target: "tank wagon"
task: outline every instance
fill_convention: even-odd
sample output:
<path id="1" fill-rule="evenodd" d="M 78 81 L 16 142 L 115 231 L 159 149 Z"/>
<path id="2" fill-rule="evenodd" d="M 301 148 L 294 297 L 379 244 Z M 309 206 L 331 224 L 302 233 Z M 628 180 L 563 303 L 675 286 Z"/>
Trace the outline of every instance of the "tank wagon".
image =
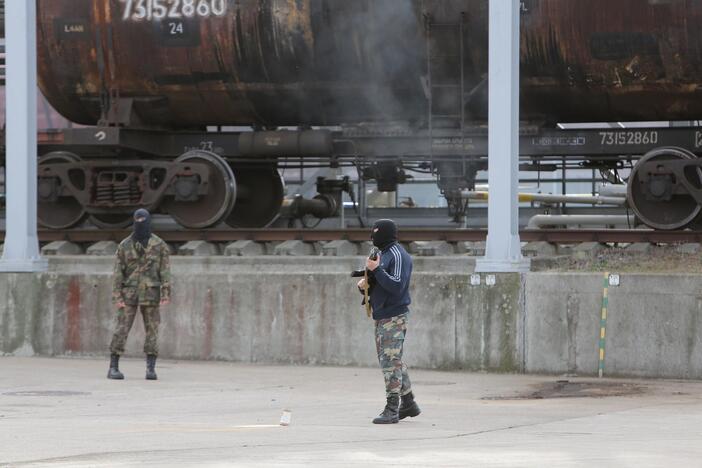
<path id="1" fill-rule="evenodd" d="M 284 189 L 278 169 L 293 166 L 357 166 L 364 179 L 377 181 L 380 190 L 393 191 L 414 171 L 433 172 L 455 216 L 463 212 L 467 203 L 460 193 L 474 188 L 477 171 L 487 168 L 487 104 L 488 0 L 38 0 L 39 86 L 52 106 L 74 123 L 89 126 L 40 134 L 39 220 L 47 228 L 69 228 L 89 217 L 98 226 L 117 227 L 128 224 L 135 206 L 168 213 L 185 228 L 205 228 L 224 222 L 234 227 L 265 227 L 275 219 L 283 205 Z M 702 113 L 702 2 L 694 0 L 523 0 L 522 5 L 521 88 L 523 132 L 521 146 L 523 169 L 554 170 L 559 164 L 615 170 L 638 161 L 629 179 L 630 204 L 642 222 L 659 229 L 680 229 L 695 223 L 702 209 L 699 154 L 702 143 L 702 128 L 560 131 L 556 123 L 621 121 L 696 120 Z M 293 201 L 293 210 L 331 217 L 338 211 L 341 192 L 349 187 L 336 181 L 320 181 L 317 199 Z"/>

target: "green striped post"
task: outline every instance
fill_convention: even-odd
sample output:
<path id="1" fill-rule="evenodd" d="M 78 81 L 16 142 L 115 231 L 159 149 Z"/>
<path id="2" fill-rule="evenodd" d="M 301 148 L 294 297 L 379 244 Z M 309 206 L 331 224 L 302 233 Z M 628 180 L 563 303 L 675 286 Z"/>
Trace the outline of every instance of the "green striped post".
<path id="1" fill-rule="evenodd" d="M 605 272 L 604 277 L 602 303 L 600 327 L 599 354 L 599 368 L 598 372 L 599 378 L 603 378 L 604 372 L 605 346 L 606 334 L 606 328 L 608 312 L 608 302 L 609 272 Z"/>

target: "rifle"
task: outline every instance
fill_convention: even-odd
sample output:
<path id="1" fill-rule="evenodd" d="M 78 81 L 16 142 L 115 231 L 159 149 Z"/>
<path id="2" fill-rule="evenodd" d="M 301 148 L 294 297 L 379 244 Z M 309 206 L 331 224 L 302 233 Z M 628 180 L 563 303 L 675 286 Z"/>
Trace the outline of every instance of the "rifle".
<path id="1" fill-rule="evenodd" d="M 375 285 L 375 278 L 369 275 L 369 271 L 366 267 L 362 270 L 357 270 L 352 272 L 351 276 L 355 278 L 363 277 L 365 281 L 365 286 L 363 289 L 362 293 L 364 297 L 362 305 L 365 305 L 366 312 L 368 317 L 372 317 L 372 308 L 370 304 L 369 297 L 370 296 L 372 287 Z M 375 247 L 370 250 L 369 259 L 376 260 L 380 251 Z"/>

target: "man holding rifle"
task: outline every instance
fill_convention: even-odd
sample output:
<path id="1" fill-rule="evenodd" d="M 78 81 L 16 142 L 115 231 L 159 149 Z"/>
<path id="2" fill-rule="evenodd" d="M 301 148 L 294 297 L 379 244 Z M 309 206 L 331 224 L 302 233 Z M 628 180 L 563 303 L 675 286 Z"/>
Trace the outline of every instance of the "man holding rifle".
<path id="1" fill-rule="evenodd" d="M 366 277 L 358 282 L 358 286 L 362 293 L 369 294 L 369 301 L 375 323 L 375 337 L 379 363 L 385 378 L 386 394 L 386 405 L 382 413 L 373 420 L 373 424 L 394 424 L 407 417 L 414 417 L 420 414 L 420 409 L 415 402 L 406 365 L 402 362 L 403 348 L 409 312 L 410 299 L 409 288 L 412 269 L 412 261 L 410 256 L 398 242 L 396 224 L 390 220 L 378 220 L 373 227 L 371 237 L 374 245 L 379 251 L 375 256 L 371 254 L 366 263 Z"/>

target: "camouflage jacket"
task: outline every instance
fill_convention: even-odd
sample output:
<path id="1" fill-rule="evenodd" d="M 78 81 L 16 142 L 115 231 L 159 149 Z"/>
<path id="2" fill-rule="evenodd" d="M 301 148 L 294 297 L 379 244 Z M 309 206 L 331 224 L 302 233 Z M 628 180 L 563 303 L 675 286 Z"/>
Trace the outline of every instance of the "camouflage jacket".
<path id="1" fill-rule="evenodd" d="M 116 253 L 116 259 L 114 269 L 113 294 L 113 302 L 123 301 L 126 305 L 158 305 L 162 298 L 170 301 L 171 285 L 169 250 L 165 242 L 157 236 L 152 234 L 146 248 L 129 237 L 121 242 Z"/>

